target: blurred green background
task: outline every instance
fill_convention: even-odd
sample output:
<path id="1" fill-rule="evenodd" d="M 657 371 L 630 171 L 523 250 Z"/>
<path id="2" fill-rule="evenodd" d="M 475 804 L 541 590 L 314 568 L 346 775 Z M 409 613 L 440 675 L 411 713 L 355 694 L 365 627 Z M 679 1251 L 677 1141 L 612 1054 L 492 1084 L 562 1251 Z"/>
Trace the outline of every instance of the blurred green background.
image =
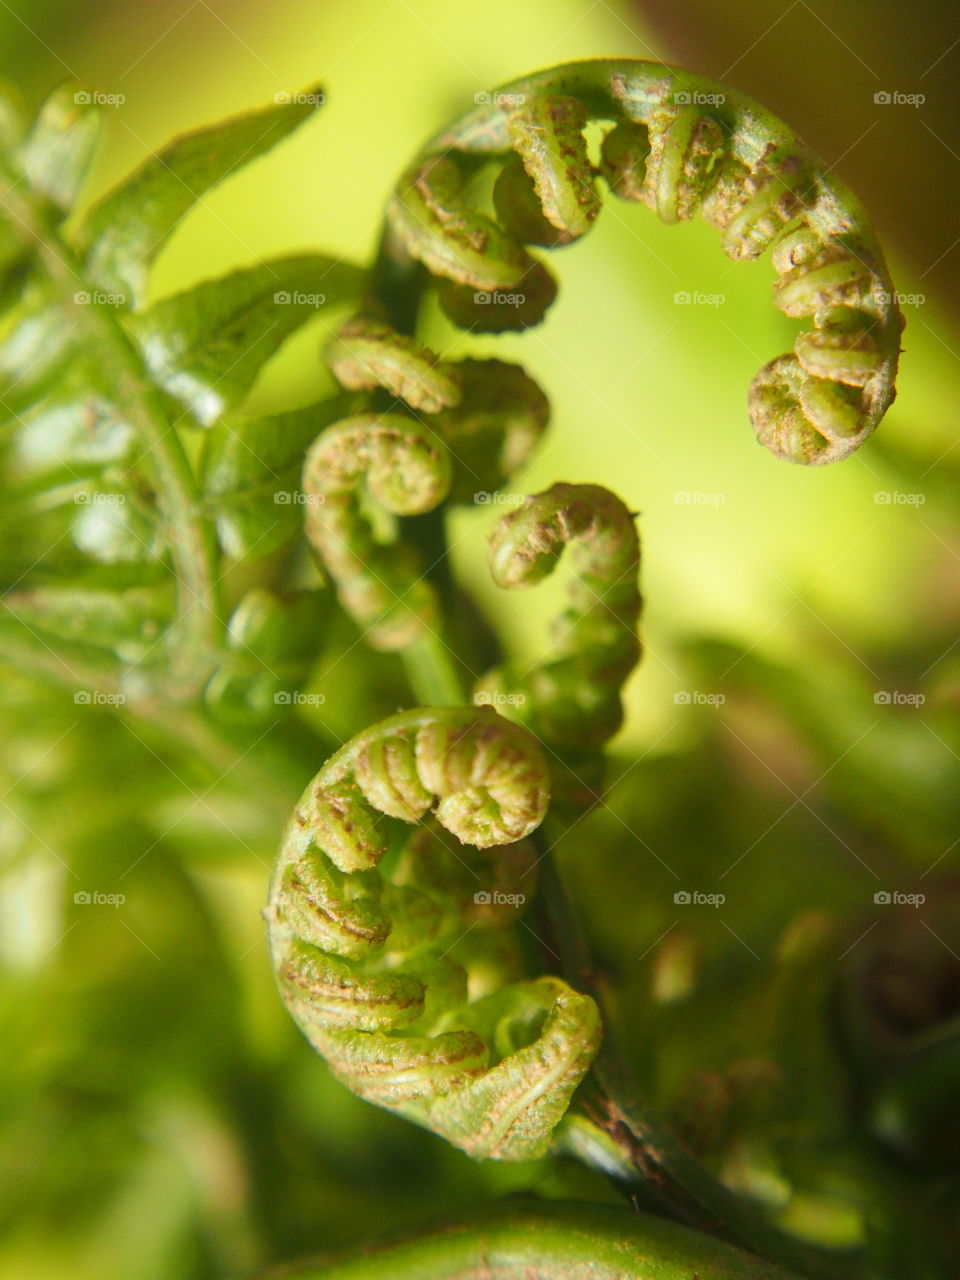
<path id="1" fill-rule="evenodd" d="M 550 394 L 554 423 L 521 487 L 530 493 L 559 480 L 606 483 L 643 515 L 646 660 L 630 684 L 628 723 L 617 741 L 610 803 L 568 836 L 560 853 L 630 1054 L 650 1095 L 729 1182 L 811 1237 L 853 1241 L 916 1183 L 929 1210 L 956 1222 L 956 1093 L 917 1081 L 909 1035 L 880 1072 L 860 956 L 903 954 L 913 1031 L 949 1026 L 959 1009 L 944 996 L 923 1022 L 918 992 L 960 987 L 955 874 L 960 833 L 960 576 L 957 281 L 960 258 L 960 134 L 956 98 L 960 21 L 949 4 L 821 3 L 485 3 L 480 9 L 436 0 L 120 3 L 19 0 L 0 6 L 2 72 L 33 106 L 65 75 L 117 96 L 89 195 L 97 195 L 171 135 L 321 80 L 329 101 L 304 130 L 204 199 L 174 235 L 155 272 L 155 297 L 257 258 L 311 247 L 362 262 L 372 253 L 388 188 L 423 139 L 492 86 L 551 63 L 600 55 L 671 60 L 752 94 L 784 118 L 863 198 L 880 231 L 907 316 L 899 396 L 877 436 L 845 464 L 823 470 L 786 467 L 753 443 L 745 392 L 757 367 L 791 345 L 793 324 L 770 307 L 771 264 L 729 264 L 701 222 L 668 229 L 641 208 L 609 204 L 592 235 L 554 257 L 562 295 L 543 327 L 522 335 L 468 341 L 432 315 L 427 330 L 440 343 L 520 360 Z M 608 1197 L 600 1180 L 562 1162 L 484 1168 L 343 1092 L 300 1039 L 274 994 L 259 917 L 280 819 L 321 760 L 302 756 L 261 804 L 255 754 L 224 780 L 198 745 L 174 754 L 105 712 L 86 712 L 9 671 L 5 676 L 0 878 L 0 1280 L 208 1277 L 250 1274 L 267 1264 L 356 1243 L 512 1189 Z M 451 518 L 455 563 L 513 653 L 529 660 L 542 650 L 559 584 L 504 601 L 485 575 L 484 540 L 497 511 L 479 506 Z M 393 666 L 354 652 L 325 683 L 324 722 L 306 725 L 332 746 L 406 698 Z M 264 409 L 305 404 L 324 386 L 316 351 L 330 319 L 318 317 L 272 362 L 254 395 Z M 923 910 L 874 904 L 885 891 L 924 892 Z M 76 907 L 79 890 L 125 894 L 123 907 Z M 675 904 L 674 893 L 724 893 L 722 909 Z M 920 107 L 875 101 L 883 91 L 925 96 Z M 714 306 L 677 304 L 678 292 L 718 295 Z"/>

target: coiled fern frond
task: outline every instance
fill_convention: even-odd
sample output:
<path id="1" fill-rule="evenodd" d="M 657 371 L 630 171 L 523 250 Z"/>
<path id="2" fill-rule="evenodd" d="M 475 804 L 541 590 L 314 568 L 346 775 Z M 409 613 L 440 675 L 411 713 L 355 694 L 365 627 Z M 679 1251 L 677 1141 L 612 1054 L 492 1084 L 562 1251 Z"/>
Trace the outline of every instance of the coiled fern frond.
<path id="1" fill-rule="evenodd" d="M 600 1042 L 596 1004 L 555 976 L 517 982 L 504 968 L 502 949 L 488 940 L 503 927 L 498 917 L 524 903 L 538 855 L 524 843 L 545 816 L 548 799 L 547 766 L 535 738 L 488 708 L 425 708 L 396 715 L 359 735 L 332 757 L 305 791 L 286 832 L 274 878 L 268 915 L 273 959 L 281 994 L 300 1028 L 343 1083 L 360 1095 L 431 1128 L 473 1156 L 515 1160 L 543 1154 Z M 429 812 L 456 843 L 452 852 L 431 826 L 416 826 Z M 493 851 L 485 865 L 471 857 L 470 848 Z"/>
<path id="2" fill-rule="evenodd" d="M 437 285 L 439 301 L 451 320 L 465 328 L 497 331 L 537 324 L 557 294 L 546 265 L 529 253 L 529 245 L 556 248 L 585 235 L 600 214 L 602 182 L 617 198 L 645 203 L 667 224 L 691 218 L 698 210 L 719 231 L 723 250 L 734 260 L 753 259 L 774 246 L 775 305 L 789 316 L 807 319 L 813 325 L 797 336 L 793 351 L 761 368 L 750 387 L 749 412 L 758 439 L 776 455 L 794 462 L 821 464 L 847 457 L 876 427 L 893 398 L 902 319 L 882 251 L 857 199 L 785 125 L 749 98 L 695 75 L 656 63 L 626 60 L 600 60 L 568 64 L 511 82 L 429 142 L 399 180 L 390 205 L 383 249 L 383 277 L 397 287 L 406 263 L 421 262 Z M 488 168 L 495 173 L 492 210 L 482 206 L 477 178 Z M 605 129 L 600 155 L 592 159 L 584 129 L 593 122 Z"/>

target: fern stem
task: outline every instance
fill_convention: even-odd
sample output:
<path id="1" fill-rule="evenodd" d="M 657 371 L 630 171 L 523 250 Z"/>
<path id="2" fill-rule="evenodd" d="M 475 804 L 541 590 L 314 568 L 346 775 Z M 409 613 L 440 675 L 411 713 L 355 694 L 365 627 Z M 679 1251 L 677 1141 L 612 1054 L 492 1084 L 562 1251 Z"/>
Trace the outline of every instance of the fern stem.
<path id="1" fill-rule="evenodd" d="M 420 704 L 428 706 L 462 706 L 467 700 L 451 651 L 441 637 L 429 631 L 420 639 L 401 651 L 408 682 L 415 697 Z"/>
<path id="2" fill-rule="evenodd" d="M 78 258 L 52 227 L 39 204 L 7 175 L 9 185 L 4 197 L 4 209 L 32 243 L 38 259 L 59 294 L 61 306 L 75 310 L 76 322 L 88 335 L 87 350 L 98 352 L 103 372 L 112 379 L 111 394 L 133 424 L 145 446 L 144 459 L 155 488 L 157 502 L 169 544 L 176 583 L 178 609 L 171 646 L 173 686 L 168 693 L 177 700 L 194 696 L 208 678 L 221 643 L 223 627 L 218 586 L 216 541 L 212 525 L 201 512 L 199 489 L 184 447 L 159 392 L 147 382 L 141 361 L 114 308 L 93 304 L 77 306 L 73 297 L 79 290 L 91 291 Z"/>

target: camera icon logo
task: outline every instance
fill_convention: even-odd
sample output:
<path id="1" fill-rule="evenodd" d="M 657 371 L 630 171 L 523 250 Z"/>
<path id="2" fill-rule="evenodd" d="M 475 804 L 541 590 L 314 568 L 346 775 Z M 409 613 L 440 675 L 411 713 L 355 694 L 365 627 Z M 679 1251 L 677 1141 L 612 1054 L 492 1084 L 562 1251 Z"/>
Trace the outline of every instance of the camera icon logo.
<path id="1" fill-rule="evenodd" d="M 880 105 L 885 105 L 890 104 L 892 100 L 891 93 L 887 91 L 879 91 L 874 94 L 873 99 L 874 103 Z"/>
<path id="2" fill-rule="evenodd" d="M 91 91 L 81 90 L 74 93 L 73 100 L 76 105 L 90 105 L 92 102 L 92 96 Z"/>
<path id="3" fill-rule="evenodd" d="M 691 902 L 691 895 L 689 891 L 678 891 L 674 893 L 673 898 L 674 903 L 678 905 L 689 905 Z"/>
<path id="4" fill-rule="evenodd" d="M 79 891 L 74 894 L 73 899 L 74 903 L 78 905 L 85 905 L 91 903 L 92 899 L 90 892 L 84 891 Z"/>
<path id="5" fill-rule="evenodd" d="M 892 899 L 891 893 L 887 891 L 876 891 L 873 896 L 873 900 L 876 905 L 888 905 L 891 903 Z"/>
<path id="6" fill-rule="evenodd" d="M 274 94 L 274 101 L 276 105 L 290 105 L 292 101 L 292 96 L 290 92 L 286 91 L 279 91 Z"/>
<path id="7" fill-rule="evenodd" d="M 473 901 L 477 905 L 490 905 L 492 902 L 492 894 L 488 891 L 477 891 L 474 895 Z"/>
<path id="8" fill-rule="evenodd" d="M 76 705 L 87 705 L 91 703 L 92 699 L 89 691 L 82 690 L 75 692 L 73 700 Z"/>
<path id="9" fill-rule="evenodd" d="M 689 691 L 678 691 L 674 696 L 673 700 L 676 705 L 688 705 L 692 702 L 692 697 Z"/>
<path id="10" fill-rule="evenodd" d="M 489 105 L 492 100 L 491 93 L 482 91 L 474 94 L 474 99 L 475 105 Z"/>
<path id="11" fill-rule="evenodd" d="M 689 305 L 691 302 L 691 295 L 689 291 L 676 291 L 673 300 L 676 305 Z"/>
<path id="12" fill-rule="evenodd" d="M 285 291 L 279 291 L 274 294 L 273 300 L 275 304 L 282 305 L 290 304 L 291 300 L 291 296 L 289 292 Z"/>
<path id="13" fill-rule="evenodd" d="M 689 105 L 691 102 L 691 94 L 687 91 L 679 91 L 674 96 L 674 102 L 678 105 Z"/>
<path id="14" fill-rule="evenodd" d="M 890 692 L 886 691 L 879 691 L 874 694 L 874 703 L 877 705 L 888 705 L 891 703 L 892 699 Z"/>
<path id="15" fill-rule="evenodd" d="M 474 293 L 473 300 L 475 305 L 489 305 L 491 301 L 491 294 L 487 291 L 478 291 Z"/>
<path id="16" fill-rule="evenodd" d="M 292 697 L 290 691 L 279 691 L 274 694 L 274 703 L 278 705 L 289 705 L 292 701 Z"/>

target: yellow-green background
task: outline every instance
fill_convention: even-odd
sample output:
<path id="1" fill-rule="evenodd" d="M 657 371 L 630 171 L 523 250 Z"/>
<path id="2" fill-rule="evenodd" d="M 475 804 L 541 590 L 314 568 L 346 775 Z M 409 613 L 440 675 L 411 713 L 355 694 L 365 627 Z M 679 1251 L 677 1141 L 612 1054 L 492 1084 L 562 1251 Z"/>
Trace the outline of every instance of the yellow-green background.
<path id="1" fill-rule="evenodd" d="M 881 4 L 636 4 L 490 0 L 479 6 L 426 0 L 330 0 L 326 3 L 22 4 L 0 5 L 4 73 L 32 103 L 68 73 L 126 101 L 107 113 L 107 135 L 88 194 L 96 195 L 172 134 L 321 81 L 329 101 L 293 139 L 216 190 L 186 219 L 157 264 L 155 296 L 262 256 L 313 248 L 363 261 L 376 245 L 380 212 L 393 179 L 420 142 L 482 90 L 553 62 L 605 55 L 661 58 L 725 80 L 777 110 L 865 199 L 880 228 L 898 290 L 925 300 L 908 308 L 899 396 L 877 436 L 846 464 L 818 471 L 782 465 L 754 444 L 744 404 L 754 370 L 790 345 L 792 325 L 770 306 L 770 264 L 731 265 L 701 223 L 666 229 L 644 208 L 609 205 L 590 237 L 554 256 L 562 296 L 543 327 L 524 335 L 474 344 L 522 361 L 548 391 L 555 411 L 550 434 L 520 486 L 530 492 L 560 479 L 606 483 L 643 515 L 646 660 L 630 685 L 627 723 L 617 749 L 665 778 L 660 823 L 697 800 L 681 766 L 691 751 L 732 747 L 712 721 L 673 700 L 680 689 L 728 692 L 739 798 L 779 816 L 788 780 L 800 792 L 850 749 L 860 763 L 829 803 L 865 825 L 884 792 L 886 839 L 917 873 L 943 853 L 952 816 L 917 827 L 929 795 L 956 794 L 956 755 L 932 722 L 873 703 L 878 689 L 921 690 L 940 714 L 957 709 L 960 558 L 956 499 L 960 389 L 956 301 L 959 146 L 955 97 L 960 29 L 948 6 Z M 177 827 L 190 881 L 215 917 L 230 992 L 210 989 L 210 1030 L 199 1010 L 168 1073 L 153 1072 L 120 1128 L 97 1125 L 101 1084 L 139 1066 L 139 1022 L 165 1015 L 137 1004 L 135 975 L 168 968 L 189 925 L 181 903 L 139 945 L 112 921 L 84 955 L 93 976 L 57 969 L 71 910 L 59 867 L 38 846 L 3 892 L 1 954 L 36 1008 L 49 990 L 58 1024 L 18 1041 L 9 1087 L 36 1093 L 36 1122 L 6 1134 L 2 1167 L 13 1184 L 22 1160 L 51 1203 L 17 1206 L 0 1249 L 0 1278 L 231 1275 L 308 1250 L 359 1242 L 434 1211 L 466 1207 L 507 1186 L 553 1187 L 555 1169 L 479 1170 L 441 1144 L 349 1099 L 294 1037 L 270 985 L 258 914 L 265 893 L 267 846 L 207 856 L 215 824 L 194 823 L 205 855 L 190 862 L 191 817 Z M 483 541 L 496 512 L 489 507 L 458 512 L 451 523 L 457 569 L 479 595 L 514 654 L 530 659 L 543 647 L 550 588 L 505 602 L 486 581 Z M 637 1001 L 648 979 L 646 953 L 666 915 L 642 908 L 644 854 L 631 831 L 610 858 L 610 871 L 635 856 L 622 915 L 610 922 L 621 967 L 637 962 Z M 831 743 L 812 765 L 762 685 L 738 703 L 733 675 L 766 658 L 802 684 L 792 709 L 816 705 L 814 738 Z M 306 403 L 323 386 L 317 355 L 322 319 L 280 354 L 255 395 L 266 406 Z M 233 1035 L 256 1047 L 244 1075 L 197 1082 L 184 1065 L 200 1041 Z M 759 889 L 736 926 L 768 941 L 790 913 L 776 848 L 762 847 L 759 875 L 774 905 L 768 926 Z M 64 1053 L 90 1105 L 72 1144 L 53 1135 L 77 1115 L 44 1092 L 45 1057 Z M 34 764 L 54 803 L 65 803 L 57 753 L 38 726 L 33 751 L 5 763 L 12 782 Z M 849 894 L 854 918 L 873 887 L 845 865 L 829 893 Z M 256 1127 L 264 1096 L 282 1092 L 272 1147 Z M 705 668 L 689 660 L 689 645 L 705 638 L 729 643 Z M 927 94 L 923 107 L 875 105 L 877 90 Z M 677 290 L 725 295 L 721 307 L 675 305 Z M 187 951 L 175 980 L 188 988 L 204 956 Z M 795 830 L 785 841 L 795 871 L 811 836 Z M 878 490 L 920 494 L 923 504 L 877 504 Z M 104 1012 L 129 964 L 132 976 L 115 1018 Z M 271 1169 L 283 1168 L 282 1194 L 255 1188 Z M 677 492 L 719 495 L 722 503 L 678 504 Z M 843 853 L 833 846 L 813 851 L 834 869 Z M 817 902 L 816 872 L 797 875 Z M 715 838 L 705 818 L 692 844 Z M 863 726 L 877 748 L 853 746 Z M 57 1154 L 56 1178 L 43 1162 L 48 1148 Z M 603 903 L 586 911 L 602 930 Z"/>

